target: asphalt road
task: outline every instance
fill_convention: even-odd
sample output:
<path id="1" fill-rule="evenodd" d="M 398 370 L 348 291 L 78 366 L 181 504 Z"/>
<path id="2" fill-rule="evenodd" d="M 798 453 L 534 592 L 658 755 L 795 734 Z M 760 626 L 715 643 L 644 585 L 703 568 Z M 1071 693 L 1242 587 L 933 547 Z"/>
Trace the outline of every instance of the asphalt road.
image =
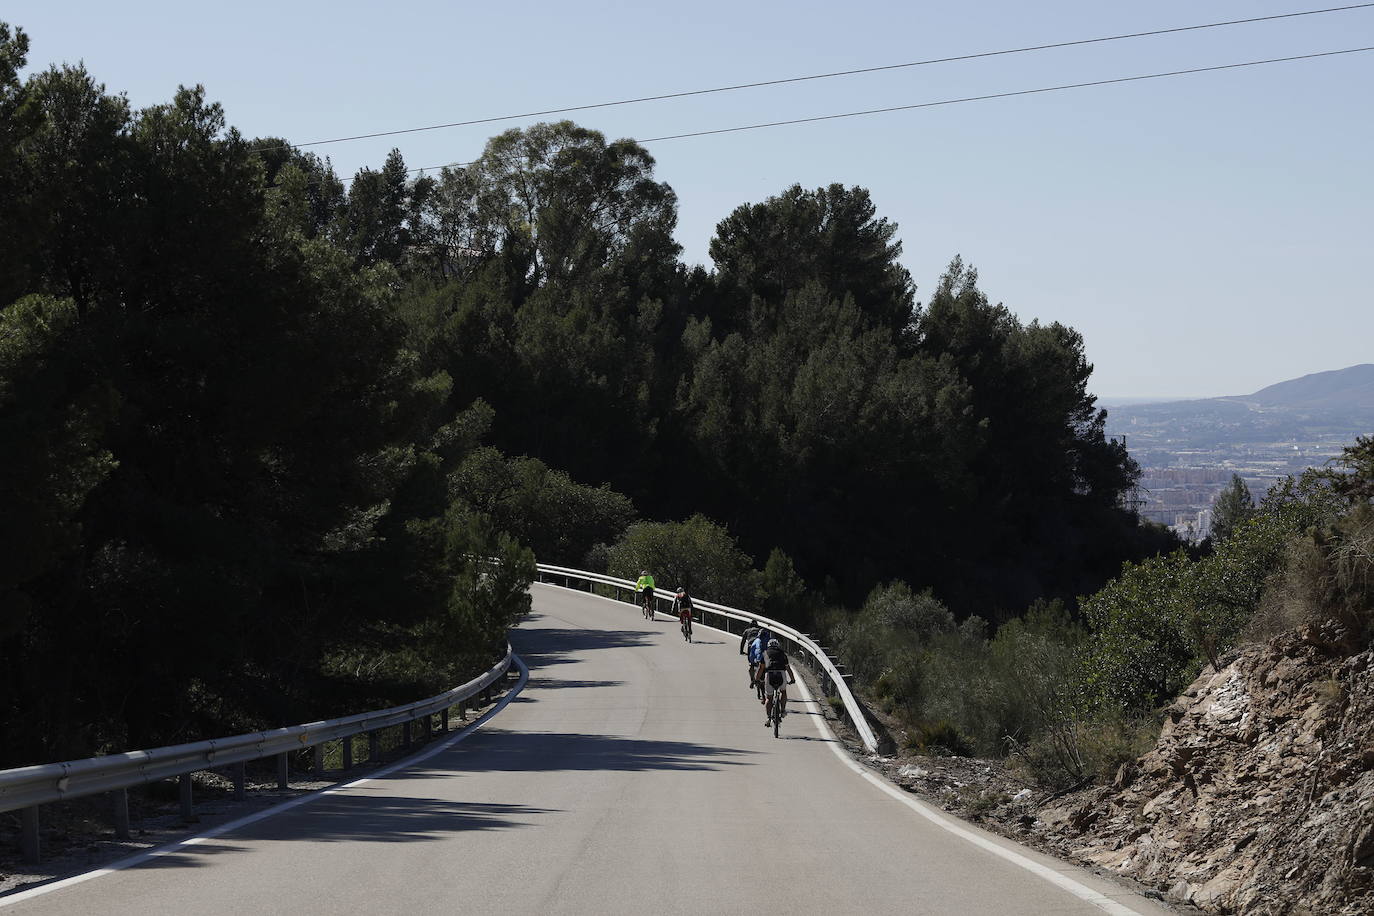
<path id="1" fill-rule="evenodd" d="M 433 913 L 763 913 L 1042 914 L 1163 913 L 1168 911 L 1109 882 L 927 811 L 925 815 L 851 768 L 821 725 L 814 703 L 796 701 L 776 740 L 747 684 L 735 637 L 698 627 L 696 644 L 684 643 L 673 620 L 645 621 L 632 607 L 548 586 L 535 586 L 535 611 L 511 637 L 529 672 L 529 682 L 502 711 L 458 743 L 385 777 L 335 791 L 296 808 L 118 870 L 0 905 L 6 914 Z"/>

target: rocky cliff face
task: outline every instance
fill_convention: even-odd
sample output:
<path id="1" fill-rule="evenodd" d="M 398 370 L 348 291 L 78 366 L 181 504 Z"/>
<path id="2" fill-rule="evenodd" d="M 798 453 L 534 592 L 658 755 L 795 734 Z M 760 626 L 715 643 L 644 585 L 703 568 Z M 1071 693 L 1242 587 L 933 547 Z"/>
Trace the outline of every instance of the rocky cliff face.
<path id="1" fill-rule="evenodd" d="M 1219 671 L 1206 671 L 1168 711 L 1159 743 L 1152 752 L 1121 769 L 1113 785 L 1083 791 L 1039 812 L 1030 832 L 1060 852 L 1155 886 L 1170 898 L 1208 911 L 1265 914 L 1374 914 L 1374 651 L 1351 646 L 1348 634 L 1329 624 L 1308 628 L 1244 650 Z"/>

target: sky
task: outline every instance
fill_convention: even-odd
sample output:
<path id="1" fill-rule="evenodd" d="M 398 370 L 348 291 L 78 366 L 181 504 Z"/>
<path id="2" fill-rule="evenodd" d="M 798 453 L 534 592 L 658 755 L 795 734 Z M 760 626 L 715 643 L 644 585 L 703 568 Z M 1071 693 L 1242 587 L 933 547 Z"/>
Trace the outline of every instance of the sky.
<path id="1" fill-rule="evenodd" d="M 812 188 L 835 182 L 868 188 L 880 215 L 898 225 L 903 257 L 923 300 L 955 254 L 977 267 L 983 291 L 1026 322 L 1059 322 L 1080 330 L 1095 370 L 1088 387 L 1102 398 L 1183 398 L 1244 394 L 1284 379 L 1374 361 L 1374 91 L 1374 52 L 650 143 L 657 174 L 679 197 L 678 237 L 686 262 L 705 264 L 713 228 L 737 206 L 762 201 L 796 183 Z M 284 137 L 295 143 L 547 109 L 1344 5 L 1335 0 L 1163 0 L 1141 5 L 1085 0 L 867 0 L 773 3 L 456 2 L 238 2 L 230 4 L 8 0 L 0 17 L 30 35 L 29 71 L 78 61 L 136 108 L 167 102 L 179 85 L 203 84 L 243 135 Z M 574 112 L 563 116 L 613 137 L 645 138 L 1258 60 L 1374 46 L 1374 7 L 1334 13 Z M 473 160 L 493 134 L 541 119 L 516 120 L 311 147 L 347 178 L 361 166 L 379 167 L 394 146 L 415 169 Z"/>

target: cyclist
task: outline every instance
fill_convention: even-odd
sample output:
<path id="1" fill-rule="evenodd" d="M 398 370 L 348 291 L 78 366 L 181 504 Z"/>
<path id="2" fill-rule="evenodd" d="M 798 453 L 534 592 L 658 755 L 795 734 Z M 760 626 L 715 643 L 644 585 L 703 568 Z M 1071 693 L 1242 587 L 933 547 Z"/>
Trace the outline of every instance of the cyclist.
<path id="1" fill-rule="evenodd" d="M 795 683 L 795 677 L 788 658 L 780 643 L 775 637 L 768 641 L 755 673 L 755 680 L 765 686 L 765 704 L 766 716 L 765 725 L 771 725 L 772 701 L 772 690 L 780 688 L 780 704 L 779 717 L 785 716 L 787 695 L 786 685 Z"/>
<path id="2" fill-rule="evenodd" d="M 771 637 L 771 632 L 765 627 L 759 627 L 754 638 L 750 641 L 748 651 L 750 682 L 750 687 L 756 690 L 759 699 L 761 703 L 765 701 L 765 691 L 762 681 L 755 677 L 756 669 L 762 658 L 768 642 Z"/>
<path id="3" fill-rule="evenodd" d="M 754 665 L 758 664 L 758 659 L 754 658 L 754 640 L 758 639 L 758 621 L 749 621 L 749 625 L 739 637 L 739 654 L 745 656 L 745 662 L 749 667 L 749 690 L 754 688 Z"/>
<path id="4" fill-rule="evenodd" d="M 692 601 L 685 587 L 678 587 L 673 604 L 673 611 L 678 616 L 685 635 L 690 639 L 692 625 L 693 609 Z"/>
<path id="5" fill-rule="evenodd" d="M 647 570 L 642 570 L 635 587 L 636 603 L 642 608 L 653 608 L 655 582 L 653 576 L 649 574 Z"/>
<path id="6" fill-rule="evenodd" d="M 749 646 L 758 635 L 760 629 L 756 619 L 751 619 L 749 626 L 743 631 L 739 646 L 739 654 L 747 654 Z M 751 687 L 752 685 L 752 673 L 751 674 Z M 753 666 L 751 664 L 750 669 L 752 671 Z"/>

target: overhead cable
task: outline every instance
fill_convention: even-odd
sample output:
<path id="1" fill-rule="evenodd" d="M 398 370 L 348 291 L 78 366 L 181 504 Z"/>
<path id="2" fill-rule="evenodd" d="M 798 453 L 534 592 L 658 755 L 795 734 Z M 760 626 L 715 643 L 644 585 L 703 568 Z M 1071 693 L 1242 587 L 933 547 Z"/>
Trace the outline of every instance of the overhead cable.
<path id="1" fill-rule="evenodd" d="M 281 148 L 299 148 L 514 120 L 734 91 L 970 60 L 1178 33 L 1349 11 L 1374 7 L 1374 1 L 1343 6 L 1176 27 L 976 53 L 794 77 L 775 79 L 604 102 L 563 107 L 410 128 L 376 132 L 291 144 Z"/>
<path id="2" fill-rule="evenodd" d="M 1075 83 L 873 109 L 689 132 L 634 140 L 642 144 L 824 121 L 1022 96 L 1195 74 L 1330 57 L 1373 51 L 1372 46 L 1188 69 Z M 412 173 L 447 168 L 462 168 L 472 162 L 455 162 L 442 165 L 406 170 Z"/>

